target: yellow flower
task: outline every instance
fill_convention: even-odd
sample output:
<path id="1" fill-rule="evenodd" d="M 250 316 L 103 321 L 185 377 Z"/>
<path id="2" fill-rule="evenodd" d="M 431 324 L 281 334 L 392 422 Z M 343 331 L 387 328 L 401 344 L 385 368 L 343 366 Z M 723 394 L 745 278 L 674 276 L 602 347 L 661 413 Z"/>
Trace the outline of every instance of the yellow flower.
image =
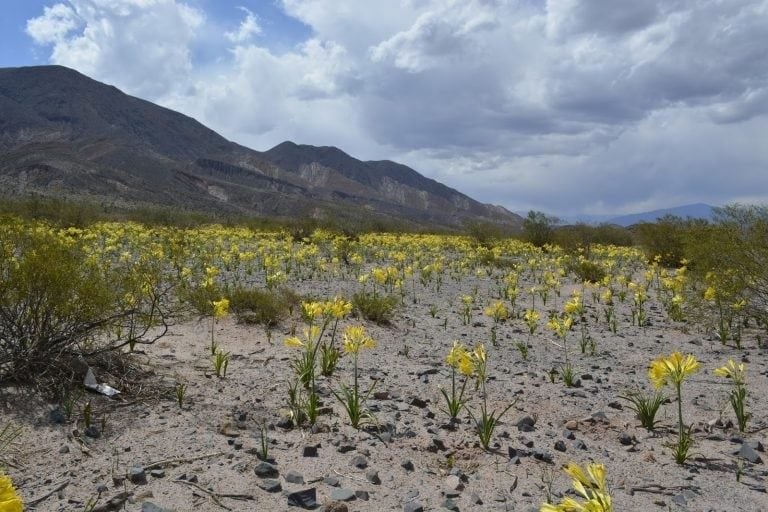
<path id="1" fill-rule="evenodd" d="M 306 345 L 296 336 L 291 336 L 293 337 L 286 338 L 284 341 L 285 346 L 290 347 L 303 347 Z"/>
<path id="2" fill-rule="evenodd" d="M 720 377 L 731 378 L 737 386 L 745 384 L 745 365 L 742 363 L 737 364 L 729 357 L 727 364 L 715 370 L 714 369 L 714 374 Z"/>
<path id="3" fill-rule="evenodd" d="M 564 311 L 569 314 L 579 314 L 582 312 L 583 308 L 581 297 L 579 294 L 575 294 L 569 301 L 565 303 L 564 307 Z"/>
<path id="4" fill-rule="evenodd" d="M 377 342 L 367 335 L 363 326 L 348 326 L 345 330 L 343 337 L 343 343 L 345 352 L 350 353 L 358 353 L 361 348 L 374 348 Z"/>
<path id="5" fill-rule="evenodd" d="M 715 288 L 711 286 L 706 289 L 706 290 L 704 294 L 704 299 L 708 301 L 714 301 L 717 296 L 717 292 Z"/>
<path id="6" fill-rule="evenodd" d="M 342 319 L 350 314 L 352 310 L 352 304 L 337 296 L 333 301 L 324 302 L 324 314 L 329 317 L 339 320 Z"/>
<path id="7" fill-rule="evenodd" d="M 446 358 L 447 364 L 461 373 L 466 376 L 471 376 L 474 372 L 475 369 L 472 357 L 465 347 L 459 341 L 454 341 L 454 343 Z"/>
<path id="8" fill-rule="evenodd" d="M 229 304 L 230 304 L 229 300 L 225 298 L 222 298 L 218 301 L 213 301 L 214 315 L 215 318 L 222 318 L 228 314 Z"/>
<path id="9" fill-rule="evenodd" d="M 319 302 L 302 302 L 302 311 L 304 316 L 308 319 L 310 323 L 316 318 L 323 315 L 324 307 L 323 303 Z"/>
<path id="10" fill-rule="evenodd" d="M 660 388 L 670 382 L 676 386 L 679 386 L 685 378 L 699 370 L 700 366 L 694 355 L 689 354 L 684 356 L 679 352 L 674 352 L 668 357 L 660 357 L 653 361 L 650 366 L 648 375 L 651 382 L 656 388 Z"/>
<path id="11" fill-rule="evenodd" d="M 586 500 L 583 504 L 572 498 L 565 498 L 558 505 L 550 504 L 541 505 L 540 512 L 613 512 L 612 501 L 607 488 L 605 467 L 601 464 L 587 464 L 586 471 L 574 463 L 570 463 L 563 469 L 572 479 L 572 484 L 577 493 Z"/>
<path id="12" fill-rule="evenodd" d="M 10 477 L 0 474 L 0 511 L 5 512 L 23 512 L 23 502 L 16 492 L 15 488 L 14 488 Z"/>
<path id="13" fill-rule="evenodd" d="M 496 301 L 493 305 L 487 307 L 484 311 L 485 315 L 493 318 L 495 323 L 501 321 L 508 319 L 509 313 L 504 303 L 500 301 Z"/>

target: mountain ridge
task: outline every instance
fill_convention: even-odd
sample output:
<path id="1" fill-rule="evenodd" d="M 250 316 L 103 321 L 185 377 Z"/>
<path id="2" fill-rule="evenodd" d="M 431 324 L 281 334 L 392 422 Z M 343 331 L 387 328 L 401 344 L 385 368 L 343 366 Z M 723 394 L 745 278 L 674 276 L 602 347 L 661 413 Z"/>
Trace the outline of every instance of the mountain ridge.
<path id="1" fill-rule="evenodd" d="M 262 153 L 228 140 L 193 118 L 130 95 L 61 65 L 19 68 L 0 68 L 0 184 L 6 192 L 93 197 L 106 200 L 180 207 L 193 210 L 232 212 L 241 214 L 283 218 L 306 216 L 353 220 L 367 217 L 415 226 L 458 228 L 470 220 L 482 220 L 517 228 L 523 219 L 500 207 L 483 204 L 404 165 L 389 161 L 361 161 L 332 146 L 317 147 L 286 141 Z"/>

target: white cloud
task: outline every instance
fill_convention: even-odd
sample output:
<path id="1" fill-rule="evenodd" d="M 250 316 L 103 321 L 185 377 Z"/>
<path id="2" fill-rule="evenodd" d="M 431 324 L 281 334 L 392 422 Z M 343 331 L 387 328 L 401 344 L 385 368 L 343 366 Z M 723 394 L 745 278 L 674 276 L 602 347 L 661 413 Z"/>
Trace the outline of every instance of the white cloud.
<path id="1" fill-rule="evenodd" d="M 670 206 L 677 202 L 723 201 L 746 196 L 768 198 L 768 182 L 763 177 L 768 154 L 754 135 L 768 128 L 768 0 L 730 0 L 718 3 L 687 0 L 547 0 L 394 0 L 386 2 L 351 0 L 281 0 L 284 13 L 309 26 L 312 34 L 292 48 L 278 52 L 269 49 L 268 22 L 245 8 L 239 24 L 213 30 L 204 13 L 179 0 L 62 0 L 28 23 L 28 32 L 38 44 L 51 46 L 51 62 L 63 64 L 195 117 L 234 140 L 262 150 L 287 138 L 303 143 L 336 145 L 358 157 L 398 159 L 471 195 L 515 209 L 534 208 L 565 214 Z M 215 31 L 217 54 L 202 63 L 192 57 L 204 34 L 207 49 Z"/>
<path id="2" fill-rule="evenodd" d="M 262 29 L 258 22 L 258 19 L 254 13 L 245 7 L 239 7 L 246 15 L 236 31 L 225 32 L 226 39 L 233 43 L 240 44 L 250 41 L 253 37 L 262 33 Z"/>
<path id="3" fill-rule="evenodd" d="M 151 98 L 164 94 L 189 75 L 192 69 L 190 48 L 197 30 L 204 22 L 204 15 L 194 8 L 175 0 L 69 0 L 45 9 L 41 16 L 28 21 L 27 32 L 37 43 L 52 45 L 50 62 L 77 69 L 94 78 L 116 84 L 136 94 Z"/>

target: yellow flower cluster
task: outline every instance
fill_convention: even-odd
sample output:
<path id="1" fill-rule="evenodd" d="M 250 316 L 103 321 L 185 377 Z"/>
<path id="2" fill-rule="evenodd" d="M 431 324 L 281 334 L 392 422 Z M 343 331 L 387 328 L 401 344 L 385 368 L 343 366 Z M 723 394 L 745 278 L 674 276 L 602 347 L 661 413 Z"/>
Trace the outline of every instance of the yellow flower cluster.
<path id="1" fill-rule="evenodd" d="M 666 357 L 660 357 L 651 362 L 648 375 L 651 382 L 658 390 L 668 383 L 678 386 L 690 375 L 696 372 L 700 369 L 700 365 L 693 354 L 683 355 L 679 352 L 675 352 Z"/>
<path id="2" fill-rule="evenodd" d="M 744 385 L 746 381 L 745 372 L 745 367 L 744 363 L 736 363 L 729 357 L 727 364 L 714 370 L 714 374 L 720 377 L 728 378 L 732 379 L 735 385 Z"/>
<path id="3" fill-rule="evenodd" d="M 485 315 L 493 318 L 494 322 L 498 322 L 502 321 L 507 320 L 509 316 L 509 312 L 505 305 L 502 301 L 496 301 L 495 303 L 487 307 L 484 311 Z"/>
<path id="4" fill-rule="evenodd" d="M 23 503 L 16 491 L 10 478 L 6 475 L 0 474 L 0 512 L 23 512 Z"/>
<path id="5" fill-rule="evenodd" d="M 374 348 L 376 344 L 375 340 L 368 335 L 363 326 L 349 326 L 344 330 L 343 340 L 344 352 L 356 354 L 363 348 Z"/>
<path id="6" fill-rule="evenodd" d="M 225 298 L 221 298 L 220 300 L 212 302 L 213 306 L 214 317 L 218 319 L 224 317 L 228 314 L 229 310 L 229 306 L 230 304 L 229 300 Z"/>
<path id="7" fill-rule="evenodd" d="M 465 346 L 458 341 L 454 341 L 453 346 L 446 357 L 446 361 L 449 366 L 457 370 L 462 374 L 469 377 L 473 375 L 475 371 L 475 362 L 473 357 L 473 353 L 469 352 Z"/>
<path id="8" fill-rule="evenodd" d="M 603 465 L 594 463 L 588 464 L 585 471 L 582 467 L 575 463 L 569 463 L 563 470 L 571 477 L 574 490 L 585 500 L 582 504 L 572 498 L 566 498 L 559 504 L 545 504 L 541 506 L 540 512 L 613 512 L 612 499 L 608 491 L 606 481 L 606 472 Z"/>

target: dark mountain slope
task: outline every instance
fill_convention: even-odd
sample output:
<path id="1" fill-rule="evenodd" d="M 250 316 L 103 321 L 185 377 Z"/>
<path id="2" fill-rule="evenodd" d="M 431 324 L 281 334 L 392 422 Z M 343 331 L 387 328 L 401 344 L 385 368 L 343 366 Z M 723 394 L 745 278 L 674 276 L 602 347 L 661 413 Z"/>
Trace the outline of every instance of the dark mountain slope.
<path id="1" fill-rule="evenodd" d="M 336 148 L 298 145 L 286 142 L 262 154 L 229 141 L 190 117 L 134 97 L 61 66 L 36 67 L 0 69 L 0 185 L 6 195 L 30 193 L 97 198 L 127 204 L 158 204 L 187 209 L 285 217 L 307 215 L 359 219 L 362 215 L 406 224 L 456 227 L 471 219 L 486 220 L 517 227 L 522 219 L 500 207 L 487 206 L 395 162 L 362 162 Z"/>

